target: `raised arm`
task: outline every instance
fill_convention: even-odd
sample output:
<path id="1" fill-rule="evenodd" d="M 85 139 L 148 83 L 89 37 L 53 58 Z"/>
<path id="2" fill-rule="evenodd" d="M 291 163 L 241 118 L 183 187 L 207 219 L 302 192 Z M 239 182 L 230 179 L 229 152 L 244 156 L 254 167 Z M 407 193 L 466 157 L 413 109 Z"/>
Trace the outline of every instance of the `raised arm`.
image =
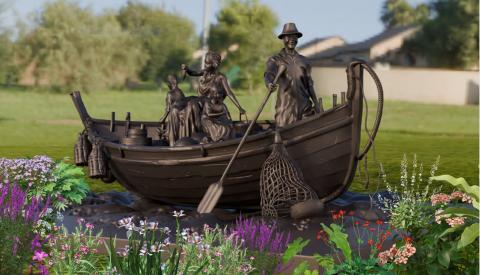
<path id="1" fill-rule="evenodd" d="M 203 74 L 203 70 L 202 70 L 199 72 L 192 70 L 187 66 L 189 65 L 183 64 L 182 63 L 181 68 L 182 70 L 186 72 L 189 76 L 202 76 Z"/>
<path id="2" fill-rule="evenodd" d="M 221 77 L 222 84 L 227 94 L 227 95 L 232 101 L 239 110 L 240 114 L 244 114 L 246 113 L 244 109 L 241 106 L 233 92 L 229 85 L 227 80 L 225 76 L 223 75 L 219 76 Z"/>

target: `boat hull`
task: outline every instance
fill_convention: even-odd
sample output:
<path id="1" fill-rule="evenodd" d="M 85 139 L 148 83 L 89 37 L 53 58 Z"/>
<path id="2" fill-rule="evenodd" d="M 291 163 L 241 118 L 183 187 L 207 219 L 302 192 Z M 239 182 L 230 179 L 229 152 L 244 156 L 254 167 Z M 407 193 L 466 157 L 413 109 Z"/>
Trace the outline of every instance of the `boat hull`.
<path id="1" fill-rule="evenodd" d="M 109 168 L 117 181 L 127 189 L 146 198 L 172 204 L 197 205 L 210 185 L 219 180 L 241 138 L 216 143 L 182 147 L 154 146 L 141 146 L 123 145 L 118 142 L 125 130 L 124 126 L 125 122 L 115 122 L 116 126 L 112 132 L 112 121 L 90 118 L 78 93 L 73 93 L 72 97 L 90 138 L 101 137 L 104 141 L 103 145 Z M 304 176 L 305 182 L 315 190 L 319 198 L 325 201 L 332 200 L 346 190 L 351 182 L 357 165 L 360 139 L 360 131 L 362 111 L 362 71 L 360 66 L 353 68 L 353 77 L 348 86 L 351 97 L 345 102 L 326 111 L 292 124 L 280 129 L 280 133 L 288 152 L 298 165 Z M 260 197 L 259 180 L 262 166 L 272 149 L 274 134 L 274 125 L 268 122 L 258 123 L 265 130 L 249 136 L 224 182 L 224 191 L 217 206 L 229 208 L 259 208 Z M 138 127 L 144 124 L 150 137 L 155 138 L 155 129 L 160 125 L 155 122 L 141 122 L 131 121 L 131 127 Z"/>

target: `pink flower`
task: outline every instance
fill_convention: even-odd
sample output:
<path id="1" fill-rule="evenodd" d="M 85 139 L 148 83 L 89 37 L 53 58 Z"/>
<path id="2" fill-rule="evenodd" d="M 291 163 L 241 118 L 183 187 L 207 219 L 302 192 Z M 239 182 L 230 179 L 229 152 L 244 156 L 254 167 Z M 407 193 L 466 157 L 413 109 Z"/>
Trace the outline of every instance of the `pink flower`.
<path id="1" fill-rule="evenodd" d="M 442 209 L 440 209 L 436 211 L 435 214 L 435 220 L 437 224 L 441 224 L 441 220 L 447 216 L 445 215 L 440 214 L 443 213 L 444 210 Z"/>
<path id="2" fill-rule="evenodd" d="M 408 258 L 407 257 L 399 256 L 401 257 L 397 257 L 394 259 L 394 263 L 397 264 L 406 264 L 408 260 Z"/>
<path id="3" fill-rule="evenodd" d="M 472 201 L 471 197 L 459 191 L 455 191 L 450 194 L 451 199 L 459 199 L 463 202 L 470 203 L 471 205 Z"/>
<path id="4" fill-rule="evenodd" d="M 85 254 L 87 254 L 89 250 L 89 248 L 87 246 L 81 245 L 79 249 L 80 251 L 81 252 Z"/>
<path id="5" fill-rule="evenodd" d="M 455 227 L 455 226 L 464 224 L 465 220 L 465 217 L 454 217 L 450 218 L 446 218 L 445 220 L 447 224 L 451 227 Z"/>
<path id="6" fill-rule="evenodd" d="M 86 228 L 90 230 L 92 230 L 94 227 L 94 225 L 90 223 L 86 223 Z"/>
<path id="7" fill-rule="evenodd" d="M 35 261 L 42 262 L 47 256 L 48 258 L 48 254 L 43 251 L 38 251 L 37 249 L 34 253 L 33 260 Z"/>
<path id="8" fill-rule="evenodd" d="M 445 204 L 449 203 L 451 199 L 450 195 L 444 194 L 445 193 L 440 193 L 438 194 L 433 194 L 431 197 L 431 202 L 433 206 L 437 205 L 438 204 Z"/>
<path id="9" fill-rule="evenodd" d="M 380 252 L 378 255 L 378 263 L 383 266 L 384 265 L 389 261 L 390 256 L 389 251 L 383 251 L 385 252 Z"/>

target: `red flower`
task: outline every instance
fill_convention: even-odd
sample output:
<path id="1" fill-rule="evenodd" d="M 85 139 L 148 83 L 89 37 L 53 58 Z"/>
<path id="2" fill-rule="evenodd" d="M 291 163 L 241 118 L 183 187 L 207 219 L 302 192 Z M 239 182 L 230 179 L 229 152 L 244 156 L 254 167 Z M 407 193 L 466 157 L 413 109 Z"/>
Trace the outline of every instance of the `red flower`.
<path id="1" fill-rule="evenodd" d="M 378 225 L 384 224 L 382 223 L 384 222 L 378 219 L 376 221 L 377 226 Z"/>
<path id="2" fill-rule="evenodd" d="M 363 225 L 363 227 L 368 227 L 369 225 L 369 221 L 365 221 Z"/>
<path id="3" fill-rule="evenodd" d="M 374 242 L 373 239 L 369 239 L 368 242 L 369 247 L 370 246 L 373 245 Z"/>
<path id="4" fill-rule="evenodd" d="M 390 230 L 386 230 L 386 234 L 385 232 L 386 236 L 390 236 L 392 234 Z"/>
<path id="5" fill-rule="evenodd" d="M 350 210 L 347 215 L 350 216 L 352 216 L 356 213 L 354 211 Z"/>
<path id="6" fill-rule="evenodd" d="M 404 238 L 405 242 L 410 243 L 411 243 L 413 239 L 411 237 L 407 236 Z"/>
<path id="7" fill-rule="evenodd" d="M 382 248 L 382 247 L 381 243 L 377 243 L 376 246 L 377 250 L 381 250 Z"/>
<path id="8" fill-rule="evenodd" d="M 369 231 L 373 232 L 374 230 L 375 232 L 375 228 L 369 228 Z"/>
<path id="9" fill-rule="evenodd" d="M 358 226 L 360 223 L 359 221 L 355 221 L 354 224 Z"/>
<path id="10" fill-rule="evenodd" d="M 386 240 L 387 239 L 387 235 L 386 234 L 382 234 L 381 236 L 381 240 L 382 242 Z"/>
<path id="11" fill-rule="evenodd" d="M 332 216 L 333 220 L 337 220 L 339 217 L 339 215 L 334 213 L 333 215 L 332 213 Z"/>
<path id="12" fill-rule="evenodd" d="M 338 215 L 341 217 L 343 217 L 346 212 L 347 211 L 341 210 L 339 210 Z"/>

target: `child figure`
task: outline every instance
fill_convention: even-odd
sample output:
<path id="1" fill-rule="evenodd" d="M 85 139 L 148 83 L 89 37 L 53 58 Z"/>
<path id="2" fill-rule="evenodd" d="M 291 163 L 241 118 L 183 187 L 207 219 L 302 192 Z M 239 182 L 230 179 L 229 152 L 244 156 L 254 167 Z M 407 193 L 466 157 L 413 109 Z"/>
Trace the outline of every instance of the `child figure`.
<path id="1" fill-rule="evenodd" d="M 179 139 L 183 137 L 182 132 L 180 130 L 183 125 L 184 117 L 184 110 L 187 104 L 187 101 L 183 93 L 178 86 L 176 76 L 172 75 L 168 75 L 168 86 L 170 90 L 167 94 L 166 101 L 166 107 L 164 116 L 159 120 L 163 124 L 168 119 L 166 126 L 166 130 L 165 135 L 167 138 L 170 146 L 173 146 L 175 142 Z"/>
<path id="2" fill-rule="evenodd" d="M 223 102 L 223 98 L 222 94 L 214 90 L 212 90 L 207 100 L 205 101 L 202 113 L 201 120 L 202 127 L 208 138 L 210 140 L 214 142 L 227 140 L 233 137 L 233 128 L 231 118 L 226 106 Z"/>

